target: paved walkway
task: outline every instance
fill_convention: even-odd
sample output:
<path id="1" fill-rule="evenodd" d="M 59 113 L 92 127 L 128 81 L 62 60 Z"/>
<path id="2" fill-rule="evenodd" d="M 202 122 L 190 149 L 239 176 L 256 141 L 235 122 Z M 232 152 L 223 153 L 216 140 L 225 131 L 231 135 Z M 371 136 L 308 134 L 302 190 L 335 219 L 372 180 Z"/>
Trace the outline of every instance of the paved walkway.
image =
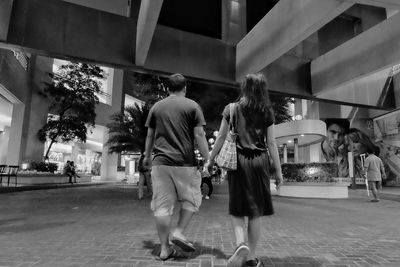
<path id="1" fill-rule="evenodd" d="M 38 190 L 0 194 L 0 266 L 139 266 L 173 266 L 200 267 L 225 266 L 227 257 L 232 253 L 235 246 L 229 217 L 226 212 L 228 201 L 227 195 L 213 195 L 210 200 L 204 200 L 201 210 L 194 218 L 188 229 L 188 237 L 196 243 L 197 251 L 178 261 L 162 262 L 153 260 L 159 249 L 154 223 L 149 207 L 150 199 L 137 200 L 137 188 L 131 186 L 100 185 L 89 187 L 66 188 L 55 190 Z M 351 197 L 345 200 L 302 199 L 274 197 L 275 215 L 263 218 L 263 226 L 258 254 L 266 266 L 391 266 L 396 267 L 400 266 L 400 220 L 399 201 L 383 200 L 378 203 L 370 203 L 363 190 L 350 191 Z"/>

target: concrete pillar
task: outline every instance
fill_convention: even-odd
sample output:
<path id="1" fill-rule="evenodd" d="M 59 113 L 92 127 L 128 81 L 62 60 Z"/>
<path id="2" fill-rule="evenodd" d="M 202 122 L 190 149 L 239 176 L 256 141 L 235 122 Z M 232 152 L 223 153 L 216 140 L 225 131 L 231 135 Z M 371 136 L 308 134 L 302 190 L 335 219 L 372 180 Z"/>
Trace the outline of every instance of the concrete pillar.
<path id="1" fill-rule="evenodd" d="M 287 153 L 288 154 L 287 148 L 287 144 L 285 144 L 287 143 L 283 144 L 283 163 L 287 163 L 288 161 Z"/>
<path id="2" fill-rule="evenodd" d="M 103 138 L 102 162 L 101 165 L 101 180 L 114 181 L 117 179 L 118 154 L 108 154 L 108 147 L 106 144 L 109 138 L 108 128 L 105 128 Z M 123 78 L 123 70 L 119 69 L 114 69 L 113 75 L 112 94 L 112 103 L 110 112 L 113 114 L 120 111 L 122 106 Z"/>
<path id="3" fill-rule="evenodd" d="M 246 34 L 246 0 L 222 0 L 222 40 L 228 44 L 234 45 L 238 43 Z"/>
<path id="4" fill-rule="evenodd" d="M 8 147 L 9 141 L 10 131 L 10 127 L 8 126 L 4 126 L 4 128 L 0 129 L 0 164 L 6 164 L 7 158 Z"/>
<path id="5" fill-rule="evenodd" d="M 309 119 L 320 119 L 320 115 L 319 110 L 320 112 L 319 106 L 319 102 L 313 101 L 307 101 L 307 113 L 306 118 Z"/>
<path id="6" fill-rule="evenodd" d="M 310 158 L 310 162 L 320 162 L 320 145 L 319 143 L 317 144 L 310 145 L 309 149 L 310 151 L 309 150 Z"/>
<path id="7" fill-rule="evenodd" d="M 299 162 L 299 149 L 298 142 L 298 138 L 294 138 L 294 162 L 297 163 Z"/>
<path id="8" fill-rule="evenodd" d="M 304 147 L 299 147 L 299 159 L 301 159 L 301 162 L 307 163 L 305 162 L 310 162 L 310 147 L 308 146 L 302 146 Z"/>
<path id="9" fill-rule="evenodd" d="M 24 117 L 25 105 L 21 103 L 13 104 L 13 108 L 11 125 L 10 129 L 9 142 L 7 152 L 7 157 L 6 164 L 11 165 L 20 165 L 21 161 L 21 140 L 23 129 Z"/>
<path id="10" fill-rule="evenodd" d="M 102 155 L 101 168 L 101 180 L 106 181 L 116 181 L 117 179 L 117 169 L 118 155 L 116 154 L 109 154 L 108 151 L 108 146 L 104 144 L 103 145 Z M 108 140 L 109 136 L 108 131 L 106 131 L 105 130 L 103 139 L 105 143 Z"/>

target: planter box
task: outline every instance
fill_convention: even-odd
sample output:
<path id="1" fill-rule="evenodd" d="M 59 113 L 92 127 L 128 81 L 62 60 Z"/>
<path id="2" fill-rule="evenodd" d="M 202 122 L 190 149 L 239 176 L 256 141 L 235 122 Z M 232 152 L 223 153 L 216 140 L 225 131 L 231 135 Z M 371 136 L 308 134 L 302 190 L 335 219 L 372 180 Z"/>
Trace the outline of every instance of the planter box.
<path id="1" fill-rule="evenodd" d="M 312 183 L 306 182 L 292 183 L 283 184 L 277 192 L 277 195 L 282 196 L 304 198 L 314 198 L 337 199 L 348 198 L 348 187 L 351 183 L 339 181 L 337 182 L 328 182 Z"/>
<path id="2" fill-rule="evenodd" d="M 19 174 L 17 178 L 18 180 L 18 184 L 24 185 L 43 184 L 62 184 L 70 182 L 68 176 L 54 174 L 54 175 L 26 174 Z M 84 183 L 91 182 L 92 178 L 92 176 L 88 175 L 80 175 L 81 178 L 77 178 L 77 183 Z M 10 185 L 12 180 L 13 183 L 14 181 L 15 180 L 11 179 L 10 178 Z"/>

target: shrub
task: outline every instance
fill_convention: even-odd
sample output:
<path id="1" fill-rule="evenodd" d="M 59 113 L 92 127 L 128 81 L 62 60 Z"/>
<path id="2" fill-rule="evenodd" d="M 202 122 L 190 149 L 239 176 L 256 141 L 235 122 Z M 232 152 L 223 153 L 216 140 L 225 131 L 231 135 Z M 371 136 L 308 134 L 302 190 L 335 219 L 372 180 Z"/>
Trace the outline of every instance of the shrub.
<path id="1" fill-rule="evenodd" d="M 31 162 L 30 165 L 29 170 L 35 170 L 39 172 L 48 172 L 53 173 L 58 169 L 58 165 L 56 163 L 38 162 Z"/>
<path id="2" fill-rule="evenodd" d="M 289 182 L 331 182 L 336 181 L 332 178 L 338 177 L 338 167 L 337 163 L 332 162 L 328 162 L 320 163 L 316 162 L 314 163 L 286 163 L 282 164 L 282 170 L 284 181 Z"/>

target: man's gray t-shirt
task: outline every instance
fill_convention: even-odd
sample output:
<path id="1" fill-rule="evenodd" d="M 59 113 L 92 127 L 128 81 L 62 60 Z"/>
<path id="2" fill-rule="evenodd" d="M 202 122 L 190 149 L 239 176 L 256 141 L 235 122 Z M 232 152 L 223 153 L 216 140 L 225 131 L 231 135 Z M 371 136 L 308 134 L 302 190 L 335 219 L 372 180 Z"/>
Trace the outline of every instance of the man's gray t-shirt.
<path id="1" fill-rule="evenodd" d="M 155 104 L 151 109 L 147 118 L 146 127 L 154 129 L 155 138 L 154 149 L 153 165 L 182 166 L 195 166 L 194 141 L 194 135 L 193 131 L 195 127 L 206 125 L 204 116 L 200 107 L 196 102 L 187 98 L 180 96 L 169 96 Z"/>

